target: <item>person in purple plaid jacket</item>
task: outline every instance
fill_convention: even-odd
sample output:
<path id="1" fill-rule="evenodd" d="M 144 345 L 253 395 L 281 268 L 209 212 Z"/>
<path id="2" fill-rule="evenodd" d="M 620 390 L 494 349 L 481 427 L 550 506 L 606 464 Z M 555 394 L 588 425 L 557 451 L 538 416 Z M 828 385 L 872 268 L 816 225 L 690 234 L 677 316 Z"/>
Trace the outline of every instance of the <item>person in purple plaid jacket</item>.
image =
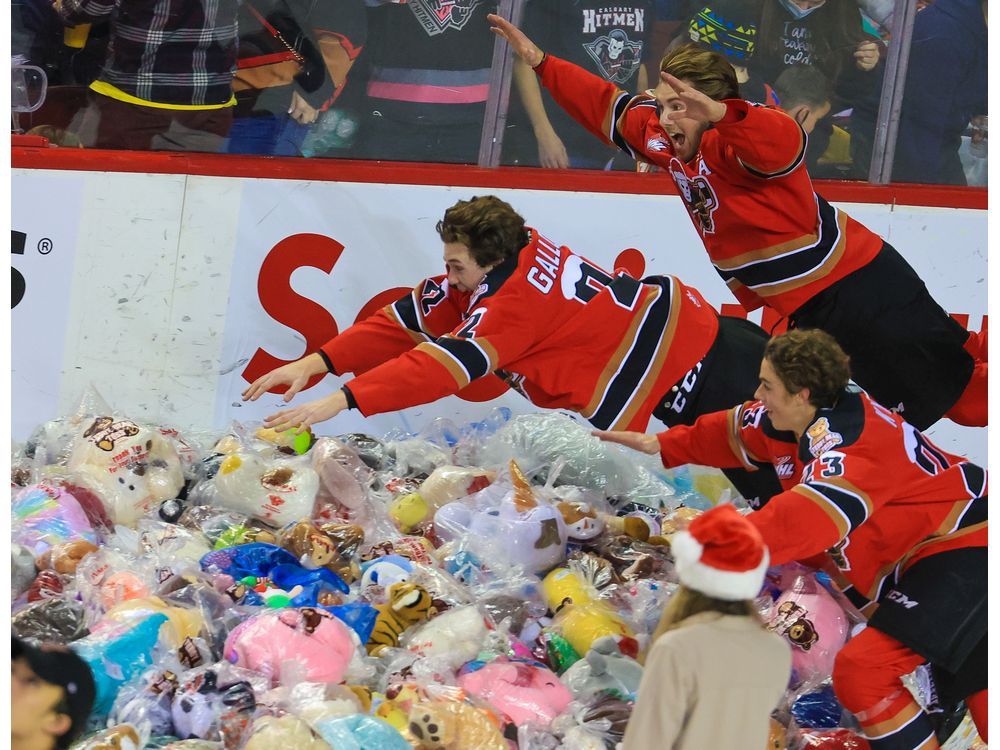
<path id="1" fill-rule="evenodd" d="M 109 17 L 112 25 L 109 51 L 100 75 L 90 86 L 88 105 L 77 115 L 71 126 L 86 147 L 144 150 L 219 151 L 232 123 L 233 92 L 232 85 L 237 53 L 237 11 L 241 0 L 55 0 L 55 8 L 67 26 L 90 23 Z"/>

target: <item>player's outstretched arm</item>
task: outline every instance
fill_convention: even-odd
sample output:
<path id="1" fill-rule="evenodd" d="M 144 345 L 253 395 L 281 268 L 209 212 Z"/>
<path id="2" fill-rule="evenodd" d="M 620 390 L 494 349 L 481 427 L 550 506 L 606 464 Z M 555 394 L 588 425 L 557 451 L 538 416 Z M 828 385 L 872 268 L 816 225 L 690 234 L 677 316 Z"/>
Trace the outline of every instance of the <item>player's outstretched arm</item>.
<path id="1" fill-rule="evenodd" d="M 618 443 L 637 451 L 650 454 L 657 454 L 659 450 L 659 442 L 656 435 L 633 431 L 608 431 L 594 430 L 591 434 L 606 442 Z"/>
<path id="2" fill-rule="evenodd" d="M 491 31 L 506 40 L 514 52 L 520 59 L 533 68 L 542 62 L 544 55 L 541 49 L 530 40 L 519 28 L 497 14 L 488 14 L 487 19 L 491 25 Z"/>
<path id="3" fill-rule="evenodd" d="M 347 397 L 343 390 L 338 390 L 329 396 L 309 402 L 296 407 L 282 410 L 266 417 L 263 422 L 264 427 L 272 428 L 280 432 L 292 428 L 297 428 L 296 432 L 301 433 L 313 425 L 333 418 L 348 407 Z"/>
<path id="4" fill-rule="evenodd" d="M 287 385 L 288 389 L 283 395 L 283 400 L 287 403 L 301 390 L 312 376 L 327 372 L 327 367 L 322 357 L 317 353 L 313 353 L 296 361 L 277 368 L 256 379 L 242 394 L 242 400 L 247 401 L 255 401 L 261 396 L 276 386 Z"/>

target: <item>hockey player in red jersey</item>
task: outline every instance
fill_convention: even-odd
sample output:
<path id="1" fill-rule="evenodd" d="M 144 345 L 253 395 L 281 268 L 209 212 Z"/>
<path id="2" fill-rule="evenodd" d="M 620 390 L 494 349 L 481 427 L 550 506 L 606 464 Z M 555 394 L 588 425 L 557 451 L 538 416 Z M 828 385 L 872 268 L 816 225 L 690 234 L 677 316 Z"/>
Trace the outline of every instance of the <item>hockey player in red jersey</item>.
<path id="1" fill-rule="evenodd" d="M 716 270 L 748 311 L 767 305 L 789 319 L 790 327 L 820 328 L 832 334 L 852 357 L 855 380 L 879 401 L 902 413 L 908 421 L 923 430 L 945 415 L 962 424 L 986 426 L 986 361 L 975 358 L 964 346 L 970 335 L 933 300 L 920 278 L 890 244 L 815 193 L 804 162 L 806 136 L 799 124 L 779 109 L 742 101 L 733 68 L 721 55 L 689 44 L 671 51 L 661 61 L 661 80 L 656 89 L 634 96 L 568 62 L 546 54 L 513 25 L 498 16 L 489 15 L 493 28 L 537 74 L 559 104 L 595 136 L 623 150 L 640 163 L 657 167 L 671 176 Z"/>
<path id="2" fill-rule="evenodd" d="M 600 437 L 660 456 L 668 468 L 688 463 L 726 467 L 769 461 L 775 466 L 785 490 L 749 517 L 761 532 L 774 564 L 811 558 L 826 551 L 840 572 L 846 594 L 869 618 L 867 628 L 850 640 L 836 658 L 832 684 L 842 704 L 858 718 L 874 750 L 939 747 L 929 720 L 900 679 L 926 661 L 932 664 L 940 693 L 946 701 L 967 701 L 981 736 L 986 740 L 987 568 L 987 472 L 966 459 L 943 452 L 907 422 L 860 391 L 848 389 L 849 359 L 830 335 L 818 330 L 795 330 L 770 340 L 760 370 L 759 400 L 699 418 L 692 426 L 679 426 L 657 436 L 637 433 L 597 432 Z"/>
<path id="3" fill-rule="evenodd" d="M 529 228 L 511 206 L 492 195 L 456 203 L 436 226 L 443 243 L 447 275 L 423 280 L 411 293 L 336 336 L 316 352 L 260 377 L 245 390 L 244 399 L 254 400 L 275 386 L 290 385 L 283 397 L 287 403 L 313 375 L 327 372 L 357 375 L 331 396 L 278 412 L 265 420 L 265 426 L 310 425 L 332 418 L 350 405 L 366 416 L 428 403 L 453 393 L 494 371 L 535 405 L 577 411 L 598 428 L 645 429 L 653 414 L 668 424 L 690 424 L 700 414 L 731 406 L 751 397 L 756 384 L 756 368 L 768 336 L 749 321 L 718 315 L 696 290 L 669 276 L 653 276 L 641 282 L 624 273 L 612 274 Z M 765 500 L 781 489 L 772 468 L 767 463 L 761 471 L 749 473 L 738 467 L 728 475 L 749 501 Z"/>

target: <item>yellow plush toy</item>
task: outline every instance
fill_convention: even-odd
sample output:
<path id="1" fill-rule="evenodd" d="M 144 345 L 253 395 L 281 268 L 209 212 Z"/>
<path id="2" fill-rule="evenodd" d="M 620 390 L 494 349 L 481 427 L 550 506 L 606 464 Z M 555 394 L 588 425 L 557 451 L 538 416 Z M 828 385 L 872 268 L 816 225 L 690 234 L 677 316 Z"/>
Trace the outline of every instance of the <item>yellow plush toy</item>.
<path id="1" fill-rule="evenodd" d="M 469 704 L 455 701 L 420 703 L 410 711 L 408 728 L 411 738 L 417 742 L 416 747 L 427 750 L 465 750 L 471 748 L 478 750 L 508 750 L 509 746 L 496 724 L 487 713 Z"/>

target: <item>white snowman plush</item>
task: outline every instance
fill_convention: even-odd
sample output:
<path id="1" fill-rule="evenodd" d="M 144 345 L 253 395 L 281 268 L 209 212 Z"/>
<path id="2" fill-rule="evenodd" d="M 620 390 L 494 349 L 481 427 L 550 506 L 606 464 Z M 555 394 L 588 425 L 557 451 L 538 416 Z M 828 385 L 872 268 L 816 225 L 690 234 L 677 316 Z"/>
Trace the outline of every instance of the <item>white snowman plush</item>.
<path id="1" fill-rule="evenodd" d="M 158 431 L 125 418 L 99 416 L 87 420 L 74 439 L 68 466 L 81 482 L 100 496 L 114 523 L 132 527 L 148 511 L 157 507 L 163 500 L 175 498 L 183 486 L 184 480 L 181 463 L 173 444 Z"/>
<path id="2" fill-rule="evenodd" d="M 273 527 L 280 527 L 312 516 L 319 484 L 319 476 L 305 458 L 265 458 L 251 451 L 241 450 L 229 455 L 221 464 L 213 480 L 215 488 L 214 500 L 218 505 L 247 514 Z"/>

